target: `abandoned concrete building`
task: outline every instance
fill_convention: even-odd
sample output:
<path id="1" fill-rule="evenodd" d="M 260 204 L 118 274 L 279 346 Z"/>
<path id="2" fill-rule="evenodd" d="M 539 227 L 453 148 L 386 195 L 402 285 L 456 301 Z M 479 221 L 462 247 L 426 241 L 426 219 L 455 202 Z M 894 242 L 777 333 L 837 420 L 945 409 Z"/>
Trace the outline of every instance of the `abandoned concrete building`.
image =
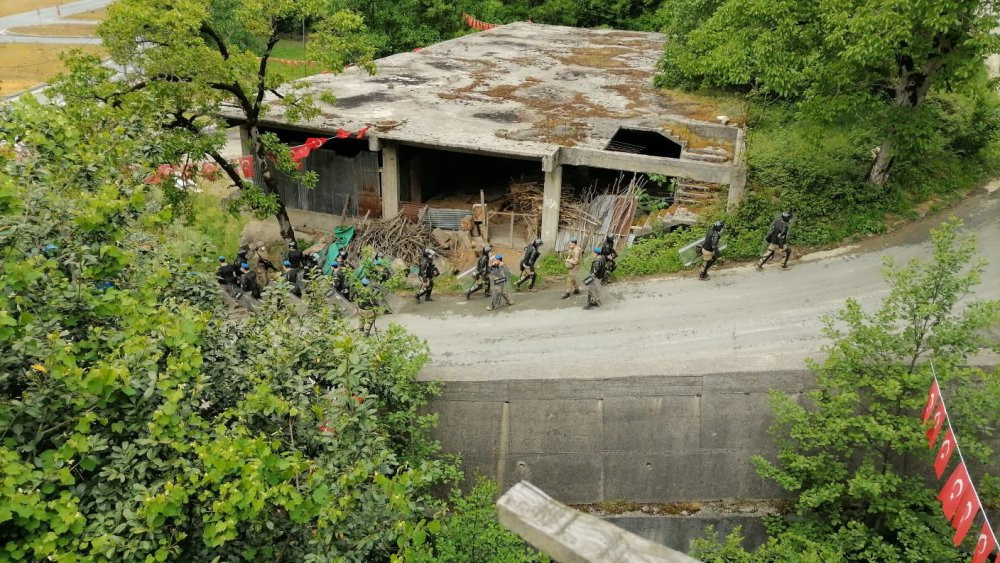
<path id="1" fill-rule="evenodd" d="M 487 238 L 512 247 L 539 236 L 549 248 L 562 249 L 568 237 L 581 235 L 584 244 L 610 232 L 626 236 L 632 228 L 635 203 L 614 196 L 614 188 L 641 174 L 675 178 L 674 203 L 691 208 L 738 202 L 746 176 L 741 161 L 743 130 L 723 117 L 711 100 L 659 89 L 652 83 L 666 38 L 659 34 L 514 23 L 378 60 L 375 76 L 353 67 L 338 75 L 320 74 L 296 82 L 316 94 L 336 97 L 335 103 L 319 102 L 320 114 L 297 123 L 287 119 L 280 101 L 274 98 L 261 128 L 296 146 L 309 137 L 335 137 L 305 159 L 304 168 L 319 173 L 319 185 L 311 190 L 283 178 L 280 192 L 291 210 L 388 218 L 401 213 L 440 228 L 457 229 L 461 219 L 480 212 L 487 217 Z M 531 208 L 511 208 L 509 195 L 516 184 L 538 186 Z M 565 209 L 567 197 L 584 202 L 587 211 L 570 220 Z M 338 132 L 354 132 L 367 128 L 364 138 L 337 138 Z"/>

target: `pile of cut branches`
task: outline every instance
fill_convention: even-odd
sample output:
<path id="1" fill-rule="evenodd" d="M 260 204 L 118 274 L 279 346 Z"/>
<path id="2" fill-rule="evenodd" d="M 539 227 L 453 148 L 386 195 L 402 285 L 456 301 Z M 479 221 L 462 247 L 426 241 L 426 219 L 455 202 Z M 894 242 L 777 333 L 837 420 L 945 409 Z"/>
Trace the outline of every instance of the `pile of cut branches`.
<path id="1" fill-rule="evenodd" d="M 346 248 L 352 256 L 360 255 L 361 250 L 366 247 L 371 247 L 377 252 L 381 252 L 390 257 L 402 260 L 409 264 L 416 264 L 425 248 L 432 248 L 440 252 L 440 248 L 432 235 L 432 230 L 428 225 L 412 223 L 401 216 L 397 216 L 391 219 L 375 219 L 361 218 L 355 224 L 355 236 Z"/>

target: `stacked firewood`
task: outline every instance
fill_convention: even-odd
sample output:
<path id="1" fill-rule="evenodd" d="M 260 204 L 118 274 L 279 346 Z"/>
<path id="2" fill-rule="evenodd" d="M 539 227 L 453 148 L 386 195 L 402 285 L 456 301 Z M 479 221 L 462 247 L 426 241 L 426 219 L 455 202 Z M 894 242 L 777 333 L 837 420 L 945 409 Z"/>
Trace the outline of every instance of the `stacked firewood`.
<path id="1" fill-rule="evenodd" d="M 509 195 L 513 210 L 518 213 L 533 214 L 540 215 L 543 207 L 543 187 L 536 182 L 518 182 L 510 185 Z M 582 221 L 596 223 L 596 219 L 590 216 L 585 205 L 575 194 L 571 186 L 564 185 L 561 194 L 560 217 L 560 223 L 570 224 Z"/>
<path id="2" fill-rule="evenodd" d="M 391 219 L 375 219 L 361 218 L 355 224 L 355 235 L 347 249 L 351 255 L 358 255 L 364 247 L 370 247 L 390 257 L 402 260 L 409 264 L 417 263 L 424 249 L 429 248 L 441 251 L 440 246 L 432 235 L 432 230 L 427 224 L 415 224 L 398 215 Z"/>

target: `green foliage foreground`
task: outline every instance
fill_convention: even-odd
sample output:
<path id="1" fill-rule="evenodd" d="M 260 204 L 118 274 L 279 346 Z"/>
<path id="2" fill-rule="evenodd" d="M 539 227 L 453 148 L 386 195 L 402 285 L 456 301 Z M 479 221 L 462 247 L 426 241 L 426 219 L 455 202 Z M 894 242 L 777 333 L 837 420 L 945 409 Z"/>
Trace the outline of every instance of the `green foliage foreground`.
<path id="1" fill-rule="evenodd" d="M 998 376 L 967 367 L 970 357 L 984 348 L 998 348 L 987 332 L 1000 310 L 1000 301 L 962 301 L 980 280 L 984 264 L 975 261 L 972 237 L 959 235 L 960 224 L 952 221 L 933 232 L 933 255 L 929 263 L 914 261 L 902 267 L 887 265 L 890 292 L 879 308 L 870 314 L 852 299 L 838 315 L 827 320 L 826 334 L 832 341 L 823 363 L 812 363 L 817 388 L 803 402 L 775 391 L 771 402 L 777 416 L 772 432 L 780 446 L 776 461 L 755 457 L 757 472 L 796 496 L 793 518 L 773 518 L 768 524 L 770 542 L 754 553 L 746 553 L 733 538 L 724 543 L 700 542 L 694 553 L 707 561 L 961 561 L 969 557 L 951 545 L 952 532 L 941 512 L 930 462 L 937 451 L 929 450 L 919 418 L 931 381 L 930 360 L 934 363 L 959 441 L 969 461 L 991 462 L 993 451 L 986 443 L 995 437 L 1000 423 L 995 407 L 1000 397 Z M 972 466 L 983 504 L 997 506 L 996 480 L 987 473 L 996 463 Z"/>
<path id="2" fill-rule="evenodd" d="M 309 297 L 299 304 L 279 290 L 267 294 L 260 313 L 243 320 L 229 316 L 214 278 L 201 272 L 214 258 L 205 248 L 168 244 L 179 230 L 163 197 L 144 183 L 155 140 L 105 105 L 86 108 L 39 106 L 30 103 L 2 109 L 0 136 L 0 390 L 0 560 L 119 561 L 147 560 L 384 561 L 431 549 L 425 530 L 440 530 L 450 507 L 431 493 L 433 487 L 454 483 L 460 475 L 454 460 L 442 459 L 424 433 L 436 417 L 417 412 L 434 390 L 414 377 L 427 358 L 426 346 L 395 326 L 373 339 L 359 336 L 324 299 Z M 501 553 L 526 553 L 523 545 L 492 521 L 491 536 Z M 447 546 L 444 532 L 432 539 Z"/>

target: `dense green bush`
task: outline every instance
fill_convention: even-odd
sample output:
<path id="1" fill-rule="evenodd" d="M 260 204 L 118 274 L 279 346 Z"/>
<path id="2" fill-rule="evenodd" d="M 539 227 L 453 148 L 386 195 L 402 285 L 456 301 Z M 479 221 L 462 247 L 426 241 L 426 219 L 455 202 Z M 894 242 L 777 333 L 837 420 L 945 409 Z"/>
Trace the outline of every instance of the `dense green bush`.
<path id="1" fill-rule="evenodd" d="M 699 238 L 704 235 L 704 229 L 689 229 L 654 235 L 641 239 L 622 251 L 618 260 L 618 267 L 614 275 L 616 279 L 631 276 L 641 276 L 680 271 L 684 268 L 677 250 L 681 247 Z"/>
<path id="2" fill-rule="evenodd" d="M 29 104 L 4 108 L 1 148 L 18 143 L 22 153 L 0 152 L 0 298 L 0 475 L 0 559 L 27 560 L 295 560 L 388 560 L 419 521 L 445 507 L 430 491 L 459 478 L 454 462 L 436 456 L 437 445 L 423 436 L 435 418 L 418 412 L 433 389 L 416 381 L 416 374 L 427 358 L 426 346 L 395 326 L 374 339 L 359 336 L 317 292 L 296 303 L 280 290 L 266 292 L 260 311 L 247 319 L 229 316 L 213 277 L 199 271 L 214 260 L 200 247 L 167 246 L 181 227 L 169 225 L 171 213 L 144 183 L 151 138 L 142 128 L 128 129 L 115 108 L 36 107 Z"/>
<path id="3" fill-rule="evenodd" d="M 464 495 L 459 491 L 453 492 L 448 509 L 425 525 L 426 533 L 410 534 L 410 542 L 402 548 L 399 559 L 408 563 L 416 563 L 438 561 L 462 562 L 518 563 L 549 562 L 548 557 L 527 546 L 515 535 L 497 523 L 495 502 L 497 487 L 492 481 L 481 479 L 469 493 Z"/>

